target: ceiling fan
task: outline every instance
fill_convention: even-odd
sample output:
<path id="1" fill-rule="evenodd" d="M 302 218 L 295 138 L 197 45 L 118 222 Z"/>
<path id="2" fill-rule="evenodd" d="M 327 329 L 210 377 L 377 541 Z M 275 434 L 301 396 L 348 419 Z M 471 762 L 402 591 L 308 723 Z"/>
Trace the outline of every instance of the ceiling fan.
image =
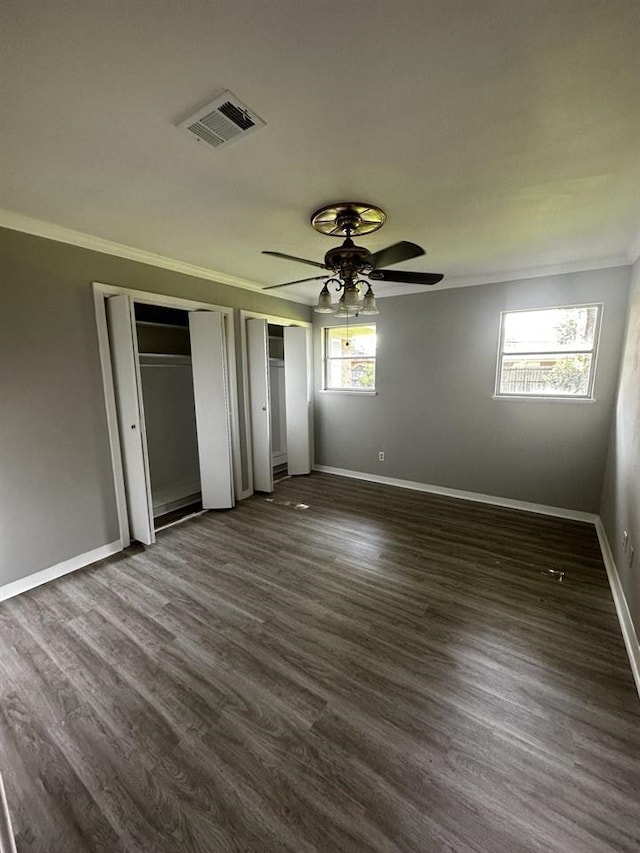
<path id="1" fill-rule="evenodd" d="M 386 214 L 379 208 L 368 204 L 352 202 L 339 202 L 320 208 L 311 216 L 311 224 L 318 232 L 331 236 L 345 236 L 344 243 L 327 251 L 323 263 L 273 251 L 263 251 L 268 255 L 307 264 L 329 271 L 329 275 L 320 275 L 269 286 L 262 289 L 268 290 L 314 280 L 325 280 L 315 311 L 322 313 L 357 314 L 378 314 L 370 281 L 360 280 L 360 275 L 374 281 L 394 282 L 424 285 L 435 285 L 443 279 L 442 274 L 390 270 L 385 267 L 426 254 L 424 249 L 412 242 L 401 241 L 374 253 L 365 248 L 354 244 L 352 237 L 377 231 L 386 222 Z M 336 290 L 342 293 L 337 307 L 332 304 L 328 284 L 336 284 Z M 360 285 L 366 285 L 367 292 L 362 302 L 359 297 Z"/>

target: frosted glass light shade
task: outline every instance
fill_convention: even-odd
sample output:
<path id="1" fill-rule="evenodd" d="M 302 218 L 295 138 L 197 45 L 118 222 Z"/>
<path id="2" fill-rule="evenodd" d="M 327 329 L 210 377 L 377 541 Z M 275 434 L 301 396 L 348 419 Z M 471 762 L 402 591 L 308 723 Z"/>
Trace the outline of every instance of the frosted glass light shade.
<path id="1" fill-rule="evenodd" d="M 325 283 L 319 295 L 317 304 L 313 310 L 317 313 L 333 313 L 335 309 L 331 302 L 332 298 L 326 283 Z"/>
<path id="2" fill-rule="evenodd" d="M 379 313 L 376 302 L 375 295 L 370 285 L 369 286 L 363 300 L 362 306 L 359 313 L 362 315 L 376 315 Z"/>
<path id="3" fill-rule="evenodd" d="M 349 309 L 358 309 L 360 305 L 359 293 L 358 288 L 354 285 L 349 286 L 345 286 L 345 289 L 343 297 L 345 306 Z"/>
<path id="4" fill-rule="evenodd" d="M 335 313 L 338 316 L 354 316 L 358 313 L 360 309 L 360 305 L 359 301 L 354 305 L 350 305 L 346 304 L 344 293 L 340 299 L 336 308 Z"/>

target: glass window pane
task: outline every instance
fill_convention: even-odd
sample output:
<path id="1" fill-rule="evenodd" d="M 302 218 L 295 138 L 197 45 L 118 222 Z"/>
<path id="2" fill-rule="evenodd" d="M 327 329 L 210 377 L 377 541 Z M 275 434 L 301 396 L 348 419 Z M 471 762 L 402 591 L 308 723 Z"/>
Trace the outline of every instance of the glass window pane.
<path id="1" fill-rule="evenodd" d="M 375 356 L 376 346 L 376 337 L 375 326 L 356 326 L 348 328 L 344 327 L 331 328 L 327 330 L 327 357 L 348 357 L 353 355 L 364 356 Z"/>
<path id="2" fill-rule="evenodd" d="M 504 353 L 523 352 L 542 352 L 583 351 L 592 351 L 594 344 L 598 305 L 513 312 L 504 315 Z"/>
<path id="3" fill-rule="evenodd" d="M 375 390 L 376 325 L 372 324 L 346 327 L 330 327 L 325 329 L 325 388 L 337 390 Z"/>
<path id="4" fill-rule="evenodd" d="M 592 357 L 591 353 L 559 354 L 552 354 L 524 357 L 505 355 L 502 360 L 502 367 L 499 394 L 523 394 L 551 396 L 555 395 L 572 396 L 588 396 Z"/>
<path id="5" fill-rule="evenodd" d="M 375 359 L 342 359 L 329 361 L 327 367 L 327 387 L 334 389 L 352 389 L 375 390 Z"/>

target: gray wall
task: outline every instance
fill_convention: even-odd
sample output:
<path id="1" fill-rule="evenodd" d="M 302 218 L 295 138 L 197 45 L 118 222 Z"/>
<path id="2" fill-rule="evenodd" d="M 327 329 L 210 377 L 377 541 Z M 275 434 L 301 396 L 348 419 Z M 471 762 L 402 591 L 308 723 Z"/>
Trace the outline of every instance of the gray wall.
<path id="1" fill-rule="evenodd" d="M 194 495 L 201 491 L 198 445 L 196 427 L 194 394 L 191 364 L 172 364 L 153 362 L 141 355 L 141 378 L 154 517 L 167 510 L 167 505 Z"/>
<path id="2" fill-rule="evenodd" d="M 318 464 L 456 489 L 589 512 L 598 512 L 611 410 L 615 394 L 628 293 L 629 268 L 603 270 L 424 293 L 379 300 L 377 367 L 377 396 L 362 397 L 328 392 L 316 393 L 316 460 Z M 596 402 L 491 399 L 494 393 L 500 311 L 591 302 L 605 303 L 595 386 Z M 320 326 L 337 322 L 315 314 L 316 389 L 321 388 Z M 378 450 L 385 450 L 385 462 L 377 462 Z"/>
<path id="3" fill-rule="evenodd" d="M 117 540 L 118 531 L 91 284 L 95 281 L 309 321 L 309 308 L 244 290 L 5 229 L 0 229 L 0 518 L 0 586 Z"/>
<path id="4" fill-rule="evenodd" d="M 640 259 L 633 267 L 628 319 L 617 401 L 612 421 L 600 512 L 637 634 L 640 638 Z M 622 537 L 625 530 L 629 533 L 629 543 L 625 551 L 622 546 Z M 634 564 L 630 563 L 630 544 L 635 548 Z"/>

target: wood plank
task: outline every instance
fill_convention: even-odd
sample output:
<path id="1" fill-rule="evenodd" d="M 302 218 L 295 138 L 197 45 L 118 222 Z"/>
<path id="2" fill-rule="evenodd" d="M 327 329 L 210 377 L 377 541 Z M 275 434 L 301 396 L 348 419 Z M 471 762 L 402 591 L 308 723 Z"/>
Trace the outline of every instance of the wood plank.
<path id="1" fill-rule="evenodd" d="M 415 853 L 637 853 L 640 848 L 640 711 L 594 530 L 586 524 L 318 474 L 278 483 L 273 502 L 257 495 L 228 512 L 209 512 L 160 533 L 153 548 L 138 547 L 0 604 L 0 759 L 20 853 L 83 853 L 87 851 L 253 851 Z M 546 572 L 549 567 L 565 573 L 561 583 Z"/>

